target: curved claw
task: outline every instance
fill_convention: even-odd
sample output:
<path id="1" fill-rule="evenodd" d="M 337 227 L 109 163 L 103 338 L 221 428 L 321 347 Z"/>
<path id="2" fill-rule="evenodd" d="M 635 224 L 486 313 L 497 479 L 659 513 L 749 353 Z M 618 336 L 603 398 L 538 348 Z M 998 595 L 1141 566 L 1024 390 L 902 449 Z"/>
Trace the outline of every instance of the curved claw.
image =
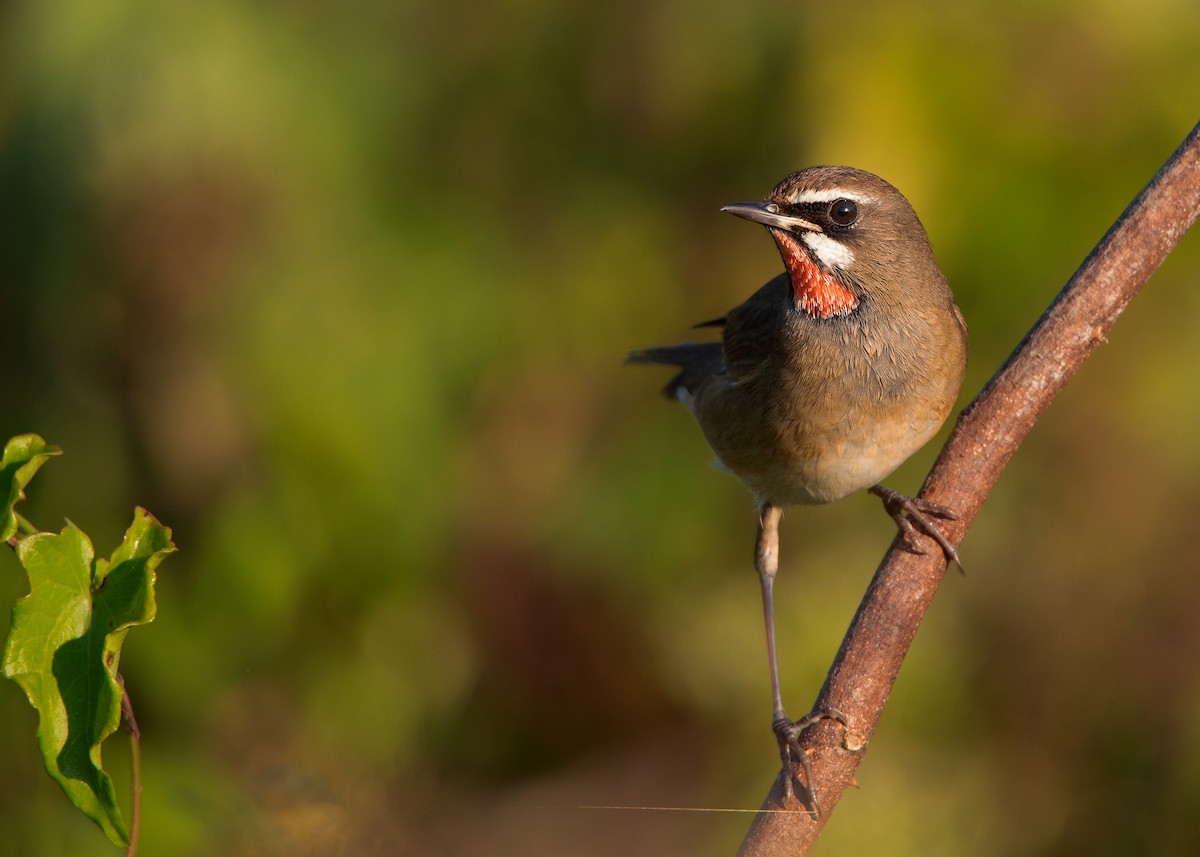
<path id="1" fill-rule="evenodd" d="M 780 746 L 783 769 L 785 794 L 788 798 L 794 797 L 793 780 L 803 789 L 805 802 L 810 806 L 813 814 L 818 817 L 822 814 L 813 778 L 811 761 L 799 741 L 800 735 L 819 720 L 831 719 L 840 723 L 843 727 L 847 726 L 846 716 L 836 709 L 831 708 L 814 711 L 796 721 L 786 717 L 777 718 L 772 725 Z"/>
<path id="2" fill-rule="evenodd" d="M 941 547 L 948 561 L 958 567 L 960 573 L 966 573 L 957 550 L 949 541 L 938 526 L 929 516 L 955 521 L 959 515 L 948 507 L 918 498 L 912 498 L 881 485 L 874 485 L 867 491 L 881 498 L 886 510 L 902 531 L 910 548 L 917 553 L 924 554 L 924 550 L 919 543 L 914 522 Z"/>

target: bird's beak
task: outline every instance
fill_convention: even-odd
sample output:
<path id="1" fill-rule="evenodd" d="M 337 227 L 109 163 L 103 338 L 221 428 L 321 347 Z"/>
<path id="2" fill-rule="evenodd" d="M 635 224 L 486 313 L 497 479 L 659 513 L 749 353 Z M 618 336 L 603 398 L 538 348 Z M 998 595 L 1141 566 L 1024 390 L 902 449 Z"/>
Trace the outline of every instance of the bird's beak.
<path id="1" fill-rule="evenodd" d="M 785 230 L 792 233 L 807 232 L 823 232 L 819 225 L 795 216 L 781 214 L 778 205 L 774 203 L 752 202 L 734 203 L 723 206 L 720 210 L 768 227 Z"/>

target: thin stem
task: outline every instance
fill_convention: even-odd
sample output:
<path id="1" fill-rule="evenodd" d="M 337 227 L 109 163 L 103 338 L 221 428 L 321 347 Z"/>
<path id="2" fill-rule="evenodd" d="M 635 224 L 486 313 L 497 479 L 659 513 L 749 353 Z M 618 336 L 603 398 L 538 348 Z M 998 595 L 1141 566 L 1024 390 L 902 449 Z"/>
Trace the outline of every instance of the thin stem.
<path id="1" fill-rule="evenodd" d="M 121 707 L 123 718 L 130 732 L 132 781 L 132 814 L 130 834 L 130 842 L 127 852 L 127 857 L 135 857 L 137 851 L 140 827 L 142 786 L 141 779 L 140 732 L 134 713 L 131 701 L 122 676 L 117 672 L 116 679 L 122 690 L 122 698 Z"/>
<path id="2" fill-rule="evenodd" d="M 22 515 L 14 510 L 14 514 L 18 529 L 18 533 L 25 535 L 33 535 L 41 532 L 36 526 L 31 523 Z"/>
<path id="3" fill-rule="evenodd" d="M 33 525 L 23 516 L 14 509 L 13 513 L 17 526 L 17 532 L 5 541 L 9 547 L 15 550 L 22 536 L 34 535 L 41 531 Z"/>

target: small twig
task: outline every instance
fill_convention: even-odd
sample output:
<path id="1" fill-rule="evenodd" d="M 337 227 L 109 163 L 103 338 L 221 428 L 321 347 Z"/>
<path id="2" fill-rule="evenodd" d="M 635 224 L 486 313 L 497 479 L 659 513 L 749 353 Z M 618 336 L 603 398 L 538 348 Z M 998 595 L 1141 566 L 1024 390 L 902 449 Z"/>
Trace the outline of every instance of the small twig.
<path id="1" fill-rule="evenodd" d="M 939 524 L 952 544 L 958 545 L 1005 466 L 1047 407 L 1103 338 L 1124 309 L 1200 214 L 1200 128 L 1198 124 L 1145 189 L 1139 194 L 1080 267 L 1050 307 L 972 404 L 963 412 L 924 485 L 921 497 L 956 510 L 959 519 Z M 738 854 L 765 857 L 807 855 L 853 777 L 872 735 L 909 646 L 947 568 L 942 551 L 929 550 L 923 555 L 906 550 L 898 537 L 881 563 L 836 657 L 814 709 L 837 708 L 847 716 L 849 728 L 820 722 L 804 733 L 800 744 L 812 754 L 812 766 L 825 811 L 819 818 L 805 813 L 764 813 L 756 816 Z M 783 805 L 784 784 L 779 778 L 762 806 L 770 810 Z"/>
<path id="2" fill-rule="evenodd" d="M 134 713 L 130 698 L 123 677 L 117 672 L 115 678 L 122 691 L 121 709 L 123 718 L 130 732 L 132 781 L 131 789 L 132 795 L 132 805 L 130 835 L 130 841 L 126 857 L 136 857 L 140 827 L 141 809 L 141 777 L 140 732 Z"/>

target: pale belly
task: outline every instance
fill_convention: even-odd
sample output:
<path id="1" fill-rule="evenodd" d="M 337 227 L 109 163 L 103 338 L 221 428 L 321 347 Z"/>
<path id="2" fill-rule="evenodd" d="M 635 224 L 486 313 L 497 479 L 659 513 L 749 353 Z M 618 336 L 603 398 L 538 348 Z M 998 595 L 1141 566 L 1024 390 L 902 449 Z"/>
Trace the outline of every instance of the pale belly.
<path id="1" fill-rule="evenodd" d="M 800 505 L 829 503 L 880 482 L 937 433 L 945 419 L 944 415 L 932 415 L 926 420 L 864 421 L 857 426 L 843 426 L 812 438 L 781 437 L 772 443 L 758 445 L 760 455 L 748 457 L 717 454 L 724 468 L 740 479 L 759 501 L 779 505 Z"/>

